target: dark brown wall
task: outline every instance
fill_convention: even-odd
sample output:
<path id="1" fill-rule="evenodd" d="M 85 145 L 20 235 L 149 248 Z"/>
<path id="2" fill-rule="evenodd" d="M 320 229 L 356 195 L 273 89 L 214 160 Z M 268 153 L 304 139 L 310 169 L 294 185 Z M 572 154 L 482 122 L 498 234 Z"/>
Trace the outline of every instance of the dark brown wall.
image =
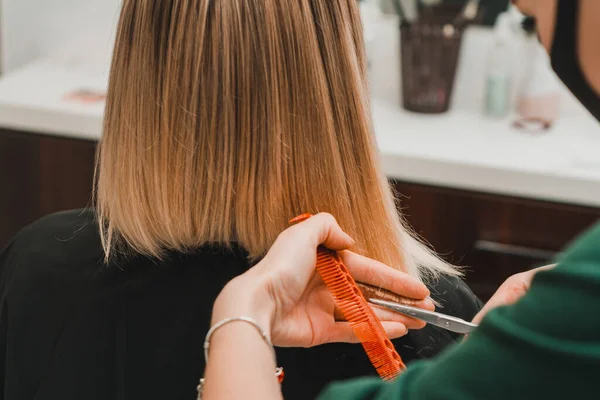
<path id="1" fill-rule="evenodd" d="M 49 213 L 74 208 L 84 207 L 89 204 L 93 181 L 95 142 L 71 140 L 4 130 L 0 130 L 0 247 L 6 245 L 10 238 L 26 225 Z"/>

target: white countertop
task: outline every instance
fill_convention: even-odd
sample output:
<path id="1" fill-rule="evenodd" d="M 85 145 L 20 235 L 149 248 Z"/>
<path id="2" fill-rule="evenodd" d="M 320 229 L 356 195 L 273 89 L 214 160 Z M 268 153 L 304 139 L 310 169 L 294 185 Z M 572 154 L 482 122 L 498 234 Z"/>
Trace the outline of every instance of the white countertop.
<path id="1" fill-rule="evenodd" d="M 482 81 L 484 67 L 481 61 L 472 62 L 480 56 L 482 42 L 477 31 L 467 36 L 457 80 L 451 112 L 443 115 L 429 116 L 407 112 L 400 107 L 398 74 L 397 39 L 380 42 L 369 50 L 377 56 L 371 71 L 374 123 L 385 172 L 391 177 L 411 182 L 591 206 L 600 207 L 600 125 L 565 91 L 561 118 L 549 132 L 538 135 L 528 135 L 511 128 L 511 118 L 497 120 L 484 117 L 481 112 L 481 92 L 476 83 Z M 0 127 L 91 140 L 100 139 L 104 104 L 78 104 L 65 98 L 71 91 L 83 89 L 104 91 L 108 79 L 102 68 L 87 68 L 83 65 L 65 64 L 55 60 L 39 62 L 0 78 Z M 388 25 L 388 37 L 397 37 L 393 25 Z"/>
<path id="2" fill-rule="evenodd" d="M 41 133 L 93 140 L 99 140 L 101 133 L 102 120 L 104 109 L 104 103 L 100 102 L 95 104 L 82 104 L 67 100 L 66 96 L 74 91 L 83 89 L 105 91 L 107 86 L 107 78 L 105 74 L 98 74 L 90 73 L 83 68 L 65 67 L 56 62 L 48 61 L 42 61 L 30 65 L 24 68 L 0 78 L 0 127 Z"/>

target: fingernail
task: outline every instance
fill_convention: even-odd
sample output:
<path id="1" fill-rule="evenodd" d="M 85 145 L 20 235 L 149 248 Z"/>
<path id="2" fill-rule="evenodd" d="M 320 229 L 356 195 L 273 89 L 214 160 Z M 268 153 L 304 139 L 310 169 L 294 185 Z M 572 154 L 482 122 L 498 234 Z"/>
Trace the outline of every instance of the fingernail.
<path id="1" fill-rule="evenodd" d="M 350 235 L 346 234 L 347 237 L 350 244 L 350 246 L 355 246 L 356 244 L 356 242 Z"/>
<path id="2" fill-rule="evenodd" d="M 427 297 L 423 302 L 424 307 L 428 308 L 435 309 L 435 305 L 433 301 L 430 297 Z"/>

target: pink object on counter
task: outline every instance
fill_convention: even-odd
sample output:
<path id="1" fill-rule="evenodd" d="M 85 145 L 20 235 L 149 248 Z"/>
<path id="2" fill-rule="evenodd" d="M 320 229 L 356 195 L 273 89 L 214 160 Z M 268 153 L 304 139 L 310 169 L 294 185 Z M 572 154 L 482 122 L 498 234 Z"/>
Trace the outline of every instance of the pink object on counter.
<path id="1" fill-rule="evenodd" d="M 551 93 L 541 94 L 533 96 L 528 96 L 524 95 L 519 98 L 517 104 L 517 110 L 520 116 L 525 119 L 534 119 L 552 122 L 556 119 L 559 114 L 560 108 L 560 94 L 557 92 L 549 92 Z"/>

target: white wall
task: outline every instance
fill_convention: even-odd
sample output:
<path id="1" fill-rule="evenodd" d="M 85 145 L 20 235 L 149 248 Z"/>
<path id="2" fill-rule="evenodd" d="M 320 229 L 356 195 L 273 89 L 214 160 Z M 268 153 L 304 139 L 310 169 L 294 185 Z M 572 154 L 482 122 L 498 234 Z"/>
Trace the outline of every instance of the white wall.
<path id="1" fill-rule="evenodd" d="M 5 72 L 23 65 L 37 58 L 44 57 L 73 48 L 85 49 L 92 57 L 97 50 L 96 58 L 105 59 L 111 46 L 112 35 L 118 16 L 119 7 L 121 0 L 0 0 L 0 36 L 1 62 L 0 69 Z"/>

